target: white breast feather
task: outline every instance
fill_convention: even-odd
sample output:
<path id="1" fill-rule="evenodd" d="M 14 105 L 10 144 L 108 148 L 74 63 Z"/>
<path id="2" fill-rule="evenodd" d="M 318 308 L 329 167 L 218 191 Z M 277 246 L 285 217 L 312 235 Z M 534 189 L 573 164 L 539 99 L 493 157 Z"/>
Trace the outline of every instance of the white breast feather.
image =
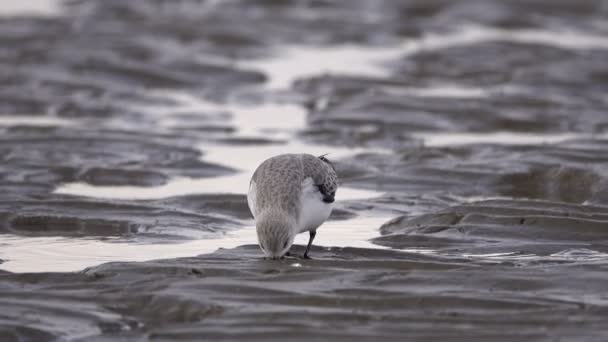
<path id="1" fill-rule="evenodd" d="M 256 185 L 255 181 L 251 181 L 247 197 L 248 205 L 253 217 L 254 217 L 255 220 L 256 214 Z"/>
<path id="2" fill-rule="evenodd" d="M 330 216 L 332 209 L 332 203 L 326 203 L 322 201 L 323 197 L 318 188 L 313 182 L 312 178 L 308 177 L 302 183 L 302 190 L 300 200 L 300 208 L 298 224 L 298 232 L 314 230 L 320 226 Z"/>

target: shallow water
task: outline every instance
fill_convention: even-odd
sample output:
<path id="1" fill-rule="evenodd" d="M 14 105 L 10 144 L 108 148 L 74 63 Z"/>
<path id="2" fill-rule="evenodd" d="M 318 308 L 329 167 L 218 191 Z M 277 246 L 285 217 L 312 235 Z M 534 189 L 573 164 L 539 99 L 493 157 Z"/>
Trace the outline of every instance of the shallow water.
<path id="1" fill-rule="evenodd" d="M 58 1 L 5 2 L 0 8 L 0 216 L 0 306 L 0 339 L 187 339 L 266 340 L 290 334 L 296 340 L 513 340 L 605 339 L 606 299 L 603 288 L 608 260 L 608 79 L 605 63 L 608 57 L 608 7 L 601 1 L 299 1 L 159 1 L 79 0 L 60 5 Z M 261 161 L 278 153 L 326 154 L 335 163 L 342 183 L 331 219 L 320 228 L 310 260 L 291 258 L 275 262 L 262 260 L 245 196 L 251 174 Z M 301 253 L 308 237 L 297 236 L 294 252 Z"/>
<path id="2" fill-rule="evenodd" d="M 543 145 L 560 143 L 578 139 L 607 139 L 606 133 L 598 134 L 582 134 L 572 133 L 550 134 L 541 134 L 505 132 L 493 132 L 491 133 L 423 133 L 415 134 L 414 137 L 421 139 L 424 145 L 430 147 L 444 147 L 474 144 L 488 144 L 517 145 Z"/>
<path id="3" fill-rule="evenodd" d="M 4 1 L 0 9 L 0 16 L 23 16 L 27 15 L 44 16 L 53 16 L 61 14 L 61 0 L 31 0 L 29 1 Z"/>
<path id="4" fill-rule="evenodd" d="M 220 248 L 233 248 L 243 245 L 255 243 L 257 239 L 254 226 L 249 224 L 243 228 L 216 236 L 173 243 L 160 243 L 130 242 L 115 238 L 100 239 L 93 236 L 84 238 L 40 237 L 23 238 L 19 236 L 9 235 L 2 236 L 0 243 L 2 250 L 0 257 L 5 260 L 2 269 L 13 272 L 73 272 L 105 262 L 126 261 L 145 261 L 153 259 L 178 258 L 213 252 Z M 386 217 L 359 217 L 349 220 L 328 222 L 315 240 L 316 246 L 376 248 L 382 248 L 367 241 L 377 235 L 377 228 L 386 221 Z M 309 237 L 303 234 L 296 238 L 295 244 L 306 245 Z"/>

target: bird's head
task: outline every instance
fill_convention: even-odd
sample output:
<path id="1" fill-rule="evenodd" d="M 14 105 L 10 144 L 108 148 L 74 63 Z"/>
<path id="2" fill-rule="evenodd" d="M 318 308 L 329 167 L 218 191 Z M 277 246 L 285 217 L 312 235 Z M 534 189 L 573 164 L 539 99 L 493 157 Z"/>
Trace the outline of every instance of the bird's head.
<path id="1" fill-rule="evenodd" d="M 256 220 L 256 228 L 259 244 L 266 257 L 272 259 L 279 259 L 287 253 L 293 243 L 295 236 L 295 231 L 296 221 L 289 215 L 279 210 L 273 210 L 262 213 Z"/>

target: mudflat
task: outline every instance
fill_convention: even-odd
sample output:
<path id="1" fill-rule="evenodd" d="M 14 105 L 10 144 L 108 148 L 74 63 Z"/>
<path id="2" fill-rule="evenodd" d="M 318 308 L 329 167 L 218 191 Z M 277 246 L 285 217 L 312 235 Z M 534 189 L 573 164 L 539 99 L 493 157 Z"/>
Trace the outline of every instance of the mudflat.
<path id="1" fill-rule="evenodd" d="M 600 341 L 608 331 L 604 323 L 607 312 L 603 293 L 607 266 L 601 262 L 579 262 L 555 259 L 541 261 L 527 260 L 497 261 L 452 257 L 428 256 L 414 253 L 352 248 L 314 248 L 315 260 L 298 260 L 293 257 L 273 263 L 260 259 L 258 246 L 250 245 L 197 257 L 134 263 L 110 263 L 73 273 L 4 274 L 0 276 L 3 317 L 2 335 L 14 339 L 47 339 L 58 338 L 92 340 L 150 339 L 155 340 L 266 340 L 270 338 L 286 338 L 290 340 L 347 340 L 351 339 L 408 340 L 511 340 L 515 338 L 538 341 L 573 338 Z"/>
<path id="2" fill-rule="evenodd" d="M 608 43 L 607 6 L 601 1 L 265 1 L 156 1 L 84 0 L 46 3 L 49 12 L 23 12 L 13 0 L 0 14 L 0 341 L 74 340 L 299 340 L 558 341 L 565 340 L 604 341 L 607 334 L 608 206 Z M 259 162 L 272 155 L 288 152 L 326 154 L 335 163 L 341 184 L 330 221 L 320 228 L 309 260 L 294 258 L 267 262 L 258 248 L 245 196 L 249 177 Z M 295 252 L 301 254 L 306 240 L 296 240 Z"/>

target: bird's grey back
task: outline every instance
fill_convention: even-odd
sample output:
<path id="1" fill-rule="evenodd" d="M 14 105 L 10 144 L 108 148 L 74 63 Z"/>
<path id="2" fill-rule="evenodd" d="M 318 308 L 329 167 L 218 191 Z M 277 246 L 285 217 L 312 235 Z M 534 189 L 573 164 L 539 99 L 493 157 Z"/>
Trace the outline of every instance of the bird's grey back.
<path id="1" fill-rule="evenodd" d="M 261 164 L 254 173 L 251 181 L 255 182 L 256 186 L 256 210 L 260 212 L 268 208 L 279 207 L 295 217 L 297 217 L 302 183 L 307 177 L 311 177 L 316 185 L 322 184 L 334 190 L 337 188 L 337 176 L 333 167 L 330 163 L 312 155 L 306 154 L 283 154 L 268 159 Z"/>

